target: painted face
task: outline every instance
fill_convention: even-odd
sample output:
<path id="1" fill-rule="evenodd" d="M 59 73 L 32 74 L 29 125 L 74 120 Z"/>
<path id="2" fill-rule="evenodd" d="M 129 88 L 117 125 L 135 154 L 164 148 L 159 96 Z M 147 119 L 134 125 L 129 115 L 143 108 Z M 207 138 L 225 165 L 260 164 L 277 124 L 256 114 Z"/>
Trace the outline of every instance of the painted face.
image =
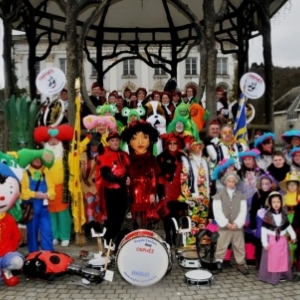
<path id="1" fill-rule="evenodd" d="M 57 139 L 52 137 L 48 140 L 48 144 L 51 146 L 55 146 L 59 144 L 61 142 Z"/>
<path id="2" fill-rule="evenodd" d="M 282 168 L 284 166 L 285 160 L 282 156 L 274 156 L 273 159 L 273 165 L 277 168 Z"/>
<path id="3" fill-rule="evenodd" d="M 254 168 L 255 164 L 255 159 L 252 157 L 245 157 L 243 160 L 245 166 L 250 169 Z"/>
<path id="4" fill-rule="evenodd" d="M 110 140 L 109 138 L 108 145 L 109 146 L 111 150 L 115 151 L 119 150 L 120 144 L 120 139 L 118 138 L 111 138 Z"/>
<path id="5" fill-rule="evenodd" d="M 163 95 L 161 100 L 163 104 L 168 104 L 170 101 L 169 97 L 167 95 Z"/>
<path id="6" fill-rule="evenodd" d="M 222 128 L 221 132 L 221 136 L 223 140 L 223 141 L 228 142 L 232 140 L 233 136 L 233 132 L 232 128 L 228 127 L 223 127 L 225 128 Z"/>
<path id="7" fill-rule="evenodd" d="M 184 107 L 180 107 L 178 112 L 179 116 L 185 117 L 189 115 L 189 111 L 188 108 Z"/>
<path id="8" fill-rule="evenodd" d="M 215 137 L 219 137 L 220 133 L 220 126 L 218 125 L 210 125 L 208 130 L 209 136 L 215 138 Z"/>
<path id="9" fill-rule="evenodd" d="M 279 197 L 273 197 L 271 201 L 271 205 L 274 210 L 277 211 L 281 208 L 281 202 Z"/>
<path id="10" fill-rule="evenodd" d="M 298 189 L 298 183 L 296 182 L 290 182 L 288 183 L 287 184 L 287 190 L 291 193 L 293 193 L 297 191 Z"/>
<path id="11" fill-rule="evenodd" d="M 130 144 L 136 154 L 140 155 L 146 153 L 150 143 L 149 135 L 142 132 L 138 132 L 134 135 L 133 135 L 130 141 Z"/>
<path id="12" fill-rule="evenodd" d="M 182 133 L 184 130 L 184 124 L 181 122 L 177 122 L 175 126 L 175 131 L 179 133 Z"/>
<path id="13" fill-rule="evenodd" d="M 20 193 L 20 187 L 19 183 L 15 178 L 11 177 L 9 177 L 5 178 L 0 176 L 0 213 L 6 212 L 8 210 L 12 207 L 18 198 Z"/>
<path id="14" fill-rule="evenodd" d="M 226 180 L 225 185 L 228 189 L 232 189 L 231 190 L 235 188 L 236 184 L 237 183 L 235 178 L 231 177 L 230 177 Z"/>
<path id="15" fill-rule="evenodd" d="M 292 137 L 291 141 L 291 145 L 297 147 L 300 145 L 300 138 L 295 136 L 296 137 Z"/>
<path id="16" fill-rule="evenodd" d="M 129 121 L 130 122 L 136 122 L 138 119 L 136 115 L 131 115 Z"/>
<path id="17" fill-rule="evenodd" d="M 196 144 L 191 147 L 191 152 L 196 155 L 200 155 L 202 151 L 203 147 L 203 145 Z"/>
<path id="18" fill-rule="evenodd" d="M 261 182 L 261 187 L 262 191 L 266 192 L 270 190 L 271 186 L 271 184 L 270 180 L 266 179 L 262 179 Z"/>

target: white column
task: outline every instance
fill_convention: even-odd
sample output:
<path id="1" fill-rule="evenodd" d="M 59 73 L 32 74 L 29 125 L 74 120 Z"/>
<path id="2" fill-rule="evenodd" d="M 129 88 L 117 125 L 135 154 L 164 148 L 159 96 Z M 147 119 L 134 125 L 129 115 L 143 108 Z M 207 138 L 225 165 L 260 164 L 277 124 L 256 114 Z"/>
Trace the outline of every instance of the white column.
<path id="1" fill-rule="evenodd" d="M 149 69 L 148 65 L 141 61 L 140 60 L 141 66 L 141 87 L 142 87 L 146 88 L 147 92 L 149 89 L 149 76 L 148 67 Z M 136 62 L 139 60 L 134 61 Z M 146 55 L 144 54 L 143 54 L 144 56 Z"/>

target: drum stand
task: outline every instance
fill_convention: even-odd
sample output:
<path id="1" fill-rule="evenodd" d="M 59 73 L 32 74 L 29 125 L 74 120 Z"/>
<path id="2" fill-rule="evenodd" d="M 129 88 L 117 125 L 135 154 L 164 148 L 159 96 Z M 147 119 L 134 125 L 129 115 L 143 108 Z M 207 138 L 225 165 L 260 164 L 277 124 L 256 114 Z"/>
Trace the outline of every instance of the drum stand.
<path id="1" fill-rule="evenodd" d="M 171 219 L 174 225 L 176 231 L 177 241 L 177 242 L 181 243 L 177 240 L 180 239 L 180 235 L 182 239 L 182 243 L 183 247 L 186 247 L 186 240 L 189 232 L 190 234 L 191 230 L 191 221 L 190 217 L 184 217 L 182 218 L 186 218 L 188 222 L 188 227 L 186 228 L 179 228 L 178 224 L 175 218 L 173 218 Z M 180 245 L 175 245 L 178 246 Z"/>

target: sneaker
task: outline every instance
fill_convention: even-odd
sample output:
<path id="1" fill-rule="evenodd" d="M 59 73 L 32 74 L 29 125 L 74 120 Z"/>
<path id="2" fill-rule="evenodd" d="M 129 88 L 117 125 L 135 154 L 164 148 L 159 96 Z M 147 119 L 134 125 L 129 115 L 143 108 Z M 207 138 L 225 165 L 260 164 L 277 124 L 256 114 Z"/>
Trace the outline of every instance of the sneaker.
<path id="1" fill-rule="evenodd" d="M 16 286 L 19 282 L 19 278 L 17 276 L 13 276 L 13 274 L 8 270 L 3 270 L 2 275 L 3 280 L 6 285 L 10 287 Z"/>
<path id="2" fill-rule="evenodd" d="M 57 245 L 58 244 L 58 240 L 57 239 L 53 239 L 53 245 Z"/>
<path id="3" fill-rule="evenodd" d="M 237 266 L 237 270 L 243 274 L 244 275 L 248 275 L 249 273 L 248 269 L 246 268 L 244 264 L 238 264 Z"/>
<path id="4" fill-rule="evenodd" d="M 221 272 L 222 270 L 222 262 L 218 261 L 216 263 L 216 269 Z"/>
<path id="5" fill-rule="evenodd" d="M 69 245 L 69 240 L 63 240 L 65 241 L 61 241 L 61 246 L 64 246 L 65 247 Z"/>

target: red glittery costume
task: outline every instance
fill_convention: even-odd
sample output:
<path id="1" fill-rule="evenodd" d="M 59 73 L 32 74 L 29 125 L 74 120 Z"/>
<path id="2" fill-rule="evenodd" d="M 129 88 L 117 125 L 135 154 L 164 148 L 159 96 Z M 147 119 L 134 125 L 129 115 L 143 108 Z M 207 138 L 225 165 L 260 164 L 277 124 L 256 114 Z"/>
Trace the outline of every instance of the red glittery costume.
<path id="1" fill-rule="evenodd" d="M 133 220 L 136 220 L 136 214 L 140 212 L 144 212 L 145 213 L 148 209 L 150 204 L 149 199 L 151 194 L 156 195 L 157 175 L 160 170 L 157 163 L 155 158 L 151 152 L 147 152 L 144 154 L 139 155 L 135 153 L 130 153 L 130 165 L 129 174 L 131 181 L 131 193 L 133 200 L 131 207 L 131 211 Z M 142 216 L 142 224 L 146 224 L 145 215 L 144 213 Z"/>

